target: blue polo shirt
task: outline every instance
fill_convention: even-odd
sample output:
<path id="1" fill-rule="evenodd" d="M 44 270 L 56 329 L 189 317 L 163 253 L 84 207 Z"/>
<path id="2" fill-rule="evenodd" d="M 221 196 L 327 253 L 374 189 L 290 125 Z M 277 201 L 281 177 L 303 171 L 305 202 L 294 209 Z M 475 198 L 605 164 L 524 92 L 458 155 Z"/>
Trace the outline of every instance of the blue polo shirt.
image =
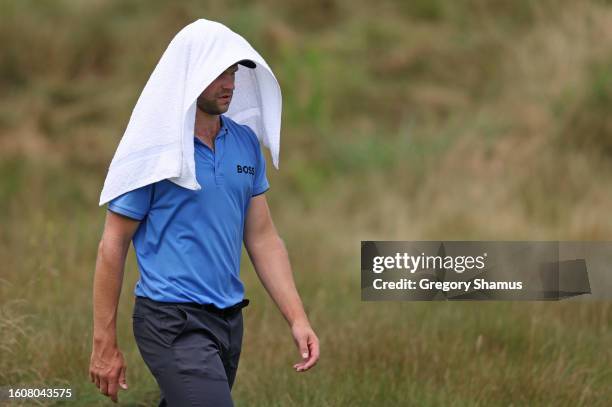
<path id="1" fill-rule="evenodd" d="M 164 302 L 194 302 L 202 304 L 213 304 L 220 308 L 225 308 L 240 302 L 244 297 L 244 288 L 239 275 L 244 226 L 247 211 L 251 197 L 264 193 L 269 187 L 266 175 L 266 165 L 258 139 L 248 126 L 238 124 L 222 115 L 221 127 L 214 141 L 214 151 L 194 136 L 196 178 L 203 189 L 196 191 L 187 189 L 165 180 L 131 191 L 110 201 L 107 209 L 120 214 L 141 221 L 133 239 L 140 275 L 134 291 L 136 295 Z"/>

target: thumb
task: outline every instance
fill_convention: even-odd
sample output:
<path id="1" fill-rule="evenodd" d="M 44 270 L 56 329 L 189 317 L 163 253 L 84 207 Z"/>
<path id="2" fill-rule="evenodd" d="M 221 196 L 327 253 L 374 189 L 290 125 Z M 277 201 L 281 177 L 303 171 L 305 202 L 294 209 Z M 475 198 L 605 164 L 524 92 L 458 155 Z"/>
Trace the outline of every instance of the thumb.
<path id="1" fill-rule="evenodd" d="M 128 388 L 126 377 L 126 371 L 127 367 L 125 366 L 121 369 L 119 377 L 119 384 L 122 389 L 127 390 Z"/>
<path id="2" fill-rule="evenodd" d="M 301 355 L 303 359 L 308 359 L 309 355 L 309 350 L 307 344 L 306 337 L 302 337 L 298 339 L 298 347 Z"/>

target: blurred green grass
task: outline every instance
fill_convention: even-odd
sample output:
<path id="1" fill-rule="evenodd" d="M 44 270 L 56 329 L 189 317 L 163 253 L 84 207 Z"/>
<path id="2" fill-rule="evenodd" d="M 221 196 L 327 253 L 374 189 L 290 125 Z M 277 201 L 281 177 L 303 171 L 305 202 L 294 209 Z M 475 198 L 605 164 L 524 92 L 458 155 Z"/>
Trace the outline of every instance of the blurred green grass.
<path id="1" fill-rule="evenodd" d="M 611 70 L 609 48 L 612 38 L 612 8 L 604 1 L 377 1 L 319 0 L 307 3 L 275 0 L 222 2 L 142 0 L 52 1 L 0 1 L 0 185 L 0 385 L 72 386 L 80 405 L 108 405 L 87 378 L 91 336 L 91 288 L 96 251 L 105 213 L 97 204 L 106 169 L 145 81 L 173 35 L 184 25 L 200 17 L 220 20 L 244 35 L 264 55 L 280 81 L 284 97 L 280 171 L 268 170 L 272 188 L 267 195 L 277 227 L 288 246 L 300 292 L 322 342 L 322 360 L 312 373 L 297 375 L 289 368 L 298 356 L 284 322 L 261 288 L 245 256 L 243 263 L 244 282 L 253 305 L 246 309 L 245 346 L 234 394 L 237 406 L 352 406 L 605 405 L 612 396 L 611 303 L 497 303 L 475 304 L 361 303 L 359 293 L 359 240 L 450 240 L 455 239 L 610 240 L 612 225 L 608 212 L 612 196 Z M 120 343 L 128 359 L 130 390 L 120 395 L 121 405 L 154 405 L 159 394 L 138 353 L 131 335 L 132 290 L 138 274 L 132 252 L 127 265 L 119 319 Z"/>

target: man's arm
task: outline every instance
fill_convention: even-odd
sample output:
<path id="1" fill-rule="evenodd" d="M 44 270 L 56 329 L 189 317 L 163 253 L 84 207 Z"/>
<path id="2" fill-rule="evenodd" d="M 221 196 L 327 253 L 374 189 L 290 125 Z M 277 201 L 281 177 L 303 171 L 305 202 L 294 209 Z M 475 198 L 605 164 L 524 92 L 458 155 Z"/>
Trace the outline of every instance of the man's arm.
<path id="1" fill-rule="evenodd" d="M 251 198 L 245 224 L 244 243 L 251 260 L 262 283 L 291 327 L 292 333 L 303 360 L 293 366 L 298 371 L 304 371 L 315 365 L 319 357 L 319 341 L 311 327 L 295 285 L 287 252 L 273 224 L 265 196 L 262 194 Z"/>
<path id="2" fill-rule="evenodd" d="M 110 397 L 113 401 L 117 402 L 118 385 L 127 390 L 127 383 L 125 377 L 126 365 L 122 354 L 117 345 L 116 326 L 117 310 L 123 279 L 125 261 L 132 237 L 139 225 L 138 221 L 107 211 L 107 215 L 103 235 L 99 245 L 94 279 L 93 296 L 93 341 L 89 372 L 90 379 L 99 388 L 101 393 Z"/>

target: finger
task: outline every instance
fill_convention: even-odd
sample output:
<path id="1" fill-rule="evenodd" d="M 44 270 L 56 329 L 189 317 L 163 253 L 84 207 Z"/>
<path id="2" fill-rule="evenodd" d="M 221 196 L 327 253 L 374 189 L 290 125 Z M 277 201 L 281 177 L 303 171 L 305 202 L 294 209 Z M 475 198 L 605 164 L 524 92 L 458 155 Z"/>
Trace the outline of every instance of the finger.
<path id="1" fill-rule="evenodd" d="M 307 370 L 314 366 L 317 362 L 319 358 L 319 346 L 318 341 L 314 341 L 314 342 L 310 344 L 310 357 L 305 363 L 303 367 L 304 370 Z"/>
<path id="2" fill-rule="evenodd" d="M 309 356 L 309 352 L 306 337 L 300 337 L 297 341 L 298 348 L 301 356 L 303 360 L 307 360 Z"/>
<path id="3" fill-rule="evenodd" d="M 302 360 L 294 364 L 293 367 L 294 369 L 298 370 L 304 366 L 306 362 L 306 360 Z"/>
<path id="4" fill-rule="evenodd" d="M 118 388 L 117 377 L 112 377 L 109 379 L 108 386 L 108 391 L 107 395 L 111 398 L 112 401 L 116 403 L 117 401 L 117 396 Z"/>
<path id="5" fill-rule="evenodd" d="M 100 378 L 100 383 L 99 387 L 101 394 L 102 394 L 106 396 L 108 395 L 108 384 L 107 379 L 104 378 Z"/>
<path id="6" fill-rule="evenodd" d="M 302 371 L 304 368 L 308 359 L 307 360 L 301 361 L 293 365 L 294 369 L 296 369 L 298 371 Z"/>
<path id="7" fill-rule="evenodd" d="M 128 388 L 126 377 L 126 374 L 127 366 L 123 366 L 120 372 L 119 379 L 119 385 L 122 389 L 127 390 Z"/>
<path id="8" fill-rule="evenodd" d="M 316 364 L 319 358 L 319 346 L 318 339 L 314 335 L 309 338 L 309 358 L 293 366 L 299 372 L 305 371 L 309 369 Z"/>
<path id="9" fill-rule="evenodd" d="M 99 375 L 95 374 L 94 375 L 94 382 L 97 388 L 100 389 L 100 379 Z"/>

